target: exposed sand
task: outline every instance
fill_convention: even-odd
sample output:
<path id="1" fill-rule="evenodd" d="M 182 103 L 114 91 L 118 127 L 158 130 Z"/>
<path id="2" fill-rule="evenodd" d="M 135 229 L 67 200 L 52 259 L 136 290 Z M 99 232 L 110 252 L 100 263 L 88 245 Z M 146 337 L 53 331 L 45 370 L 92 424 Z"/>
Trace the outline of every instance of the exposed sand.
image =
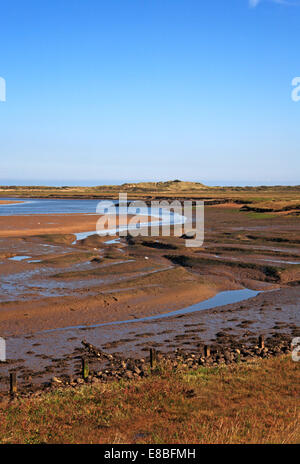
<path id="1" fill-rule="evenodd" d="M 61 297 L 40 298 L 32 300 L 29 295 L 24 301 L 25 295 L 16 301 L 0 303 L 0 326 L 2 335 L 18 335 L 31 333 L 36 331 L 52 329 L 74 325 L 108 322 L 129 319 L 133 319 L 175 310 L 214 296 L 218 291 L 239 288 L 237 284 L 221 283 L 217 286 L 210 280 L 204 282 L 196 276 L 192 276 L 184 269 L 161 266 L 151 260 L 150 265 L 140 261 L 128 262 L 117 266 L 108 263 L 101 274 L 97 271 L 98 286 L 92 287 L 92 281 L 96 276 L 88 277 L 88 270 L 85 282 L 89 289 L 78 289 L 78 279 L 65 280 L 66 285 L 71 282 L 73 290 Z M 18 263 L 12 263 L 19 271 L 25 268 L 26 264 Z M 115 283 L 110 283 L 110 279 L 116 279 Z M 107 284 L 100 282 L 107 278 Z M 64 277 L 62 272 L 62 282 Z"/>
<path id="2" fill-rule="evenodd" d="M 15 204 L 20 203 L 24 203 L 24 201 L 14 200 L 0 200 L 0 205 Z"/>
<path id="3" fill-rule="evenodd" d="M 47 234 L 61 234 L 76 233 L 92 231 L 96 231 L 97 222 L 101 217 L 100 215 L 92 214 L 85 214 L 51 215 L 44 214 L 40 215 L 8 216 L 0 216 L 0 237 L 20 237 Z M 132 216 L 117 216 L 116 226 L 124 226 L 131 220 Z M 145 216 L 139 216 L 141 222 L 156 221 L 159 219 Z"/>

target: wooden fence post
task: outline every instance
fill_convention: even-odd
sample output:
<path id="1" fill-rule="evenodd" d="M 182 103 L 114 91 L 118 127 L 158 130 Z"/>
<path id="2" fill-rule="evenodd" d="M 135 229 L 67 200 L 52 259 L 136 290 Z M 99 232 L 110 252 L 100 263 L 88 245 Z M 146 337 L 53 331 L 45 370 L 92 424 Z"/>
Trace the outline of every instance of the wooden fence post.
<path id="1" fill-rule="evenodd" d="M 204 345 L 204 356 L 205 358 L 210 357 L 210 347 L 208 345 Z"/>
<path id="2" fill-rule="evenodd" d="M 157 359 L 157 354 L 155 349 L 154 348 L 150 348 L 150 367 L 153 368 L 155 363 Z"/>
<path id="3" fill-rule="evenodd" d="M 84 358 L 82 358 L 82 377 L 85 381 L 86 380 L 89 374 L 89 368 L 88 361 Z"/>
<path id="4" fill-rule="evenodd" d="M 11 372 L 10 375 L 10 395 L 13 396 L 17 393 L 17 381 L 16 374 L 15 372 Z"/>
<path id="5" fill-rule="evenodd" d="M 261 335 L 259 337 L 259 348 L 264 348 L 265 346 L 264 337 L 265 336 Z"/>

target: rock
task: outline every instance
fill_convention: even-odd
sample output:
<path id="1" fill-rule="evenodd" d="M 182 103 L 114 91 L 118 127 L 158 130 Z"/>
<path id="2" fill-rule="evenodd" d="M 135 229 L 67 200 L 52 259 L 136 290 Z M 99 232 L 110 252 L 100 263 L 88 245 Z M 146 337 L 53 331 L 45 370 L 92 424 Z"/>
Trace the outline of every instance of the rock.
<path id="1" fill-rule="evenodd" d="M 196 232 L 194 231 L 187 231 L 186 233 L 181 236 L 181 238 L 186 239 L 194 239 L 196 235 Z"/>
<path id="2" fill-rule="evenodd" d="M 51 380 L 52 382 L 53 383 L 57 383 L 61 384 L 62 382 L 62 380 L 54 376 L 54 378 L 53 376 Z"/>
<path id="3" fill-rule="evenodd" d="M 247 356 L 251 354 L 249 350 L 245 349 L 244 349 L 240 352 L 245 356 Z"/>
<path id="4" fill-rule="evenodd" d="M 230 362 L 232 359 L 232 355 L 229 351 L 225 351 L 224 354 L 224 358 L 226 362 Z"/>

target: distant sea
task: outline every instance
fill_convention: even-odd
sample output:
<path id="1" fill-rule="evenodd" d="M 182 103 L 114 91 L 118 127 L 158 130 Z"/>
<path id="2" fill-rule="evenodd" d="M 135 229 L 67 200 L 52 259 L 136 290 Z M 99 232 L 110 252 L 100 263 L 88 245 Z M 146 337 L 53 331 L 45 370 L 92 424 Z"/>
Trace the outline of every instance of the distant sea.
<path id="1" fill-rule="evenodd" d="M 126 182 L 125 180 L 112 179 L 104 180 L 99 179 L 97 180 L 69 180 L 71 179 L 65 180 L 57 180 L 45 179 L 41 180 L 35 179 L 0 179 L 0 185 L 5 186 L 49 186 L 53 187 L 70 186 L 88 186 L 111 185 L 120 185 Z M 129 182 L 135 182 L 134 180 Z"/>

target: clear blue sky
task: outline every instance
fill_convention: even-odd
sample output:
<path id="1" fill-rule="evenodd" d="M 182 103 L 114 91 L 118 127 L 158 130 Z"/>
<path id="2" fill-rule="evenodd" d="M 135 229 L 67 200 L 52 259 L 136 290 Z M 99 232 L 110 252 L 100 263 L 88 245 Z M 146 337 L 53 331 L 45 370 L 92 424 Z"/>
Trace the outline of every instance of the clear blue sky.
<path id="1" fill-rule="evenodd" d="M 300 184 L 300 104 L 291 100 L 291 80 L 300 74 L 299 26 L 300 8 L 297 1 L 271 0 L 254 1 L 240 0 L 11 0 L 1 3 L 0 52 L 0 75 L 7 81 L 7 101 L 0 104 L 0 182 L 11 181 L 43 183 L 98 183 L 116 181 L 183 179 L 218 184 Z"/>

